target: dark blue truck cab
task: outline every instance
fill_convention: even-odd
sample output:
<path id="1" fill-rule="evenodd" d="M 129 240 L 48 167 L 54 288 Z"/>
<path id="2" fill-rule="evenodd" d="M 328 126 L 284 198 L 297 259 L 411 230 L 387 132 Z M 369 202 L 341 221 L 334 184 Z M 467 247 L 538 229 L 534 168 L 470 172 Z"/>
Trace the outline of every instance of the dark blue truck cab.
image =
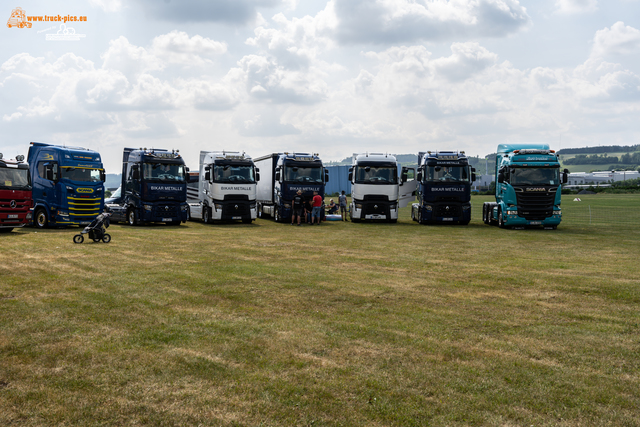
<path id="1" fill-rule="evenodd" d="M 417 176 L 418 184 L 417 197 L 418 203 L 413 204 L 411 214 L 413 220 L 421 224 L 438 223 L 454 223 L 466 225 L 471 221 L 471 206 L 470 202 L 471 184 L 475 179 L 475 169 L 470 167 L 466 155 L 462 152 L 445 151 L 441 152 L 428 152 L 419 152 L 418 158 L 419 166 Z"/>
<path id="2" fill-rule="evenodd" d="M 171 151 L 156 149 L 141 149 L 125 148 L 123 154 L 123 162 L 121 192 L 120 197 L 108 205 L 107 210 L 112 213 L 111 221 L 125 221 L 132 225 L 155 222 L 167 223 L 177 225 L 188 220 L 188 206 L 186 199 L 188 170 L 181 155 L 176 151 Z"/>
<path id="3" fill-rule="evenodd" d="M 28 156 L 29 169 L 32 183 L 32 193 L 34 205 L 33 224 L 38 228 L 44 228 L 48 226 L 87 225 L 102 212 L 104 203 L 104 188 L 105 174 L 100 154 L 94 151 L 77 147 L 65 147 L 44 143 L 32 142 L 29 149 Z"/>

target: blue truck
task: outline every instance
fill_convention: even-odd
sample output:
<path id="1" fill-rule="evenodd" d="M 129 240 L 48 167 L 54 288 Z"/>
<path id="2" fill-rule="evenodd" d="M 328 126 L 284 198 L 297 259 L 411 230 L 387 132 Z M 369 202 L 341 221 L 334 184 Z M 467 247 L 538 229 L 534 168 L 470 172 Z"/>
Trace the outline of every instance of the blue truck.
<path id="1" fill-rule="evenodd" d="M 471 206 L 470 202 L 471 184 L 475 179 L 475 169 L 469 166 L 468 159 L 463 151 L 459 152 L 449 151 L 434 152 L 428 151 L 418 153 L 418 168 L 417 179 L 418 183 L 417 196 L 418 203 L 412 204 L 411 218 L 421 224 L 447 223 L 467 225 L 471 219 Z"/>
<path id="2" fill-rule="evenodd" d="M 87 225 L 102 212 L 104 203 L 104 189 L 105 173 L 100 154 L 88 149 L 76 147 L 67 147 L 37 142 L 31 142 L 28 153 L 28 162 L 32 185 L 32 193 L 34 206 L 33 219 L 36 228 L 44 228 L 50 226 Z"/>
<path id="3" fill-rule="evenodd" d="M 302 190 L 304 199 L 311 199 L 315 190 L 324 199 L 325 184 L 328 180 L 328 171 L 324 168 L 321 160 L 317 154 L 297 153 L 274 153 L 254 159 L 254 163 L 258 171 L 262 170 L 261 179 L 257 184 L 256 195 L 258 218 L 268 215 L 274 218 L 276 222 L 290 221 L 292 213 L 292 200 L 298 190 Z"/>
<path id="4" fill-rule="evenodd" d="M 496 182 L 496 202 L 483 203 L 483 222 L 492 225 L 496 224 L 501 228 L 522 228 L 530 226 L 541 226 L 547 229 L 556 229 L 561 221 L 561 185 L 567 182 L 568 170 L 560 171 L 560 163 L 554 151 L 549 149 L 549 144 L 499 144 L 497 151 L 496 168 L 495 172 Z"/>
<path id="5" fill-rule="evenodd" d="M 143 149 L 125 148 L 123 152 L 123 165 L 120 192 L 108 202 L 105 210 L 111 214 L 111 222 L 126 222 L 131 226 L 145 223 L 160 222 L 178 225 L 182 222 L 186 222 L 188 218 L 187 190 L 188 170 L 182 157 L 179 152 L 159 149 Z"/>

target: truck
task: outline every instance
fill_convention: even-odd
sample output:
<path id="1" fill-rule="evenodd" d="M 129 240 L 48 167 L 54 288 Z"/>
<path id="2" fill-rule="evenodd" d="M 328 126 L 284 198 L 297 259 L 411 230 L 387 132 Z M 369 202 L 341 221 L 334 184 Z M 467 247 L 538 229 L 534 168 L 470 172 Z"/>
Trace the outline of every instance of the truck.
<path id="1" fill-rule="evenodd" d="M 557 155 L 554 150 L 550 150 L 548 144 L 498 144 L 495 174 L 496 182 L 495 202 L 488 202 L 483 204 L 483 222 L 492 225 L 496 224 L 501 228 L 523 228 L 531 226 L 541 226 L 547 229 L 556 229 L 561 221 L 561 190 L 562 184 L 567 182 L 568 176 L 568 170 L 560 171 L 560 163 Z"/>
<path id="2" fill-rule="evenodd" d="M 18 7 L 13 9 L 10 17 L 7 22 L 7 27 L 10 28 L 14 27 L 21 28 L 32 28 L 32 23 L 27 21 L 26 12 L 22 8 Z"/>
<path id="3" fill-rule="evenodd" d="M 415 197 L 416 183 L 415 178 L 415 169 L 404 167 L 398 164 L 395 156 L 381 153 L 368 153 L 360 154 L 354 153 L 352 159 L 352 165 L 349 169 L 348 179 L 351 183 L 351 191 L 350 218 L 352 222 L 359 222 L 363 220 L 382 220 L 393 223 L 397 222 L 399 209 L 407 206 Z M 410 172 L 412 180 L 408 179 Z M 401 173 L 397 174 L 400 168 Z"/>
<path id="4" fill-rule="evenodd" d="M 420 224 L 428 224 L 443 223 L 467 225 L 471 219 L 471 206 L 470 202 L 471 184 L 476 179 L 475 169 L 470 167 L 469 163 L 464 151 L 427 151 L 418 153 L 418 165 L 417 179 L 418 183 L 417 202 L 412 205 L 411 215 L 412 219 Z"/>
<path id="5" fill-rule="evenodd" d="M 200 219 L 207 224 L 216 221 L 227 221 L 240 220 L 244 223 L 250 223 L 257 218 L 256 195 L 256 186 L 259 179 L 259 173 L 256 168 L 251 157 L 244 153 L 225 151 L 201 151 L 199 166 L 197 201 L 189 203 L 190 215 L 191 219 Z"/>
<path id="6" fill-rule="evenodd" d="M 124 148 L 120 193 L 107 204 L 105 211 L 111 213 L 111 222 L 125 222 L 132 226 L 157 222 L 177 225 L 187 221 L 189 207 L 186 201 L 187 193 L 188 170 L 182 157 L 177 150 L 168 151 L 164 149 L 130 148 Z"/>
<path id="7" fill-rule="evenodd" d="M 12 159 L 5 159 L 2 153 L 0 153 L 0 233 L 5 232 L 10 232 L 15 228 L 23 227 L 31 221 L 32 215 L 32 190 L 28 164 L 24 162 L 24 155 L 19 155 Z"/>
<path id="8" fill-rule="evenodd" d="M 104 203 L 104 182 L 106 177 L 100 154 L 92 150 L 79 147 L 69 147 L 37 142 L 31 142 L 27 157 L 32 185 L 32 192 L 34 205 L 33 216 L 34 227 L 41 229 L 51 226 L 66 226 L 71 225 L 86 226 L 103 211 Z"/>
<path id="9" fill-rule="evenodd" d="M 257 183 L 256 194 L 258 217 L 271 216 L 277 222 L 291 221 L 292 211 L 292 200 L 297 191 L 301 190 L 304 198 L 309 199 L 313 197 L 313 192 L 317 191 L 320 196 L 324 198 L 325 183 L 328 182 L 328 173 L 317 153 L 312 154 L 304 153 L 274 153 L 254 159 L 254 163 L 262 173 L 261 180 Z"/>

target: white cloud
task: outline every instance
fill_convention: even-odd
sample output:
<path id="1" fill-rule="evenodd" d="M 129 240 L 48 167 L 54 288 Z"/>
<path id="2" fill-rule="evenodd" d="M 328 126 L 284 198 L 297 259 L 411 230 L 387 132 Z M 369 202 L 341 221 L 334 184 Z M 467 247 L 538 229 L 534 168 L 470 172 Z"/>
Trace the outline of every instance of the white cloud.
<path id="1" fill-rule="evenodd" d="M 598 0 L 556 0 L 555 4 L 557 12 L 567 14 L 585 13 L 597 11 L 598 7 Z"/>
<path id="2" fill-rule="evenodd" d="M 188 67 L 212 63 L 209 57 L 227 52 L 227 44 L 197 35 L 190 38 L 187 33 L 174 30 L 170 33 L 158 36 L 152 42 L 151 51 L 154 56 L 165 62 L 182 65 Z"/>
<path id="3" fill-rule="evenodd" d="M 93 6 L 98 7 L 107 12 L 117 12 L 121 11 L 122 7 L 122 0 L 89 0 L 89 4 Z"/>
<path id="4" fill-rule="evenodd" d="M 274 7 L 285 3 L 291 5 L 291 0 L 178 0 L 166 0 L 162 1 L 150 0 L 136 0 L 151 16 L 159 19 L 174 22 L 218 22 L 234 24 L 247 24 L 257 19 L 257 7 Z"/>
<path id="5" fill-rule="evenodd" d="M 597 31 L 594 39 L 591 57 L 596 57 L 619 56 L 640 54 L 640 30 L 629 26 L 625 26 L 623 22 L 619 21 L 610 27 Z"/>

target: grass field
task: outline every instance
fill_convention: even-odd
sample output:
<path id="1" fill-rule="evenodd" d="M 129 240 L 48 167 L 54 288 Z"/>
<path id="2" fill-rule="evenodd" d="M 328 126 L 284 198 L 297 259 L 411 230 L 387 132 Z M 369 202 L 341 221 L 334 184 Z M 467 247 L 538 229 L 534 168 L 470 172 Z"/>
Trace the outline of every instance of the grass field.
<path id="1" fill-rule="evenodd" d="M 640 208 L 640 196 L 596 195 L 562 203 L 565 219 L 558 230 L 503 230 L 480 223 L 481 204 L 489 197 L 473 197 L 474 219 L 469 226 L 422 226 L 410 220 L 407 208 L 397 224 L 356 224 L 337 222 L 297 227 L 259 219 L 255 224 L 206 225 L 195 221 L 176 227 L 111 225 L 112 243 L 73 244 L 72 237 L 79 229 L 38 231 L 26 229 L 0 235 L 0 426 L 96 426 L 100 425 L 207 426 L 532 426 L 640 426 L 640 289 L 638 275 L 640 230 L 639 226 L 591 226 L 571 220 L 571 211 L 587 204 L 614 212 L 615 207 Z"/>

